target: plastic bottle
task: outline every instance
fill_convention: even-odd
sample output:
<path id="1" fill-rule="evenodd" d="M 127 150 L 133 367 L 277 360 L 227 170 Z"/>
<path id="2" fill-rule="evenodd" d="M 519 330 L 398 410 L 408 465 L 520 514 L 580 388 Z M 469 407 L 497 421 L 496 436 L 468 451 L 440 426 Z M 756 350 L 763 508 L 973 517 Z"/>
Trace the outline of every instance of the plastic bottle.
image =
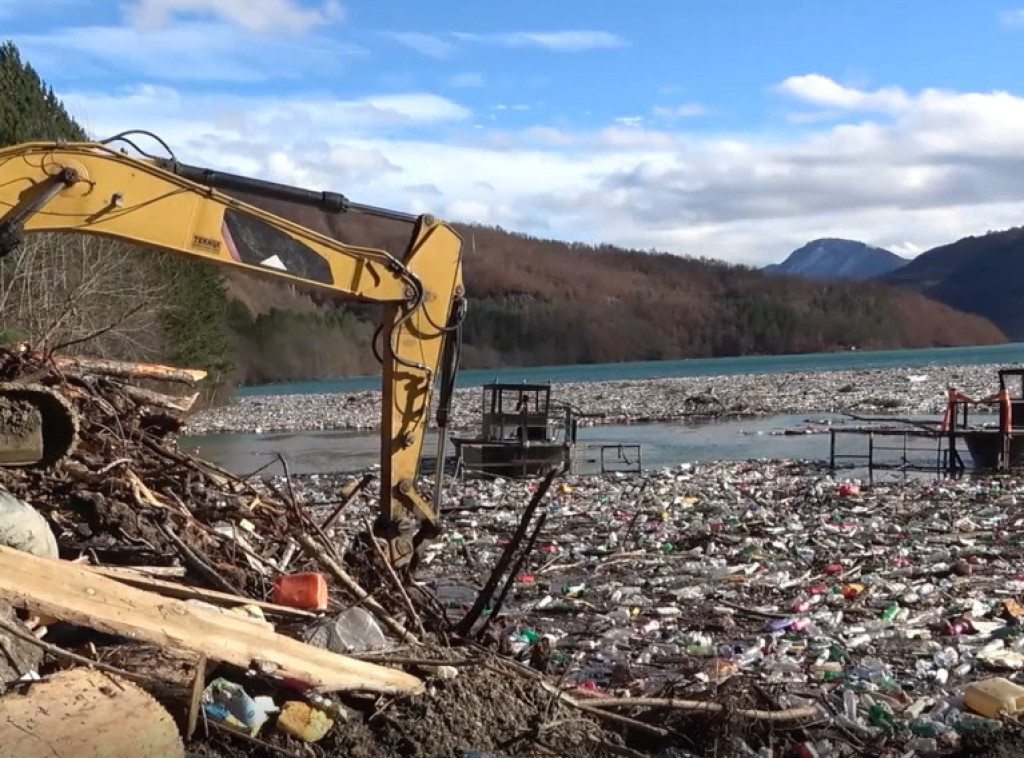
<path id="1" fill-rule="evenodd" d="M 843 699 L 844 701 L 844 713 L 847 718 L 853 721 L 857 721 L 857 716 L 859 701 L 859 699 L 856 692 L 850 689 L 844 691 Z"/>
<path id="2" fill-rule="evenodd" d="M 907 750 L 913 751 L 921 755 L 930 755 L 938 752 L 938 743 L 936 739 L 928 737 L 916 737 L 909 740 L 904 744 Z"/>

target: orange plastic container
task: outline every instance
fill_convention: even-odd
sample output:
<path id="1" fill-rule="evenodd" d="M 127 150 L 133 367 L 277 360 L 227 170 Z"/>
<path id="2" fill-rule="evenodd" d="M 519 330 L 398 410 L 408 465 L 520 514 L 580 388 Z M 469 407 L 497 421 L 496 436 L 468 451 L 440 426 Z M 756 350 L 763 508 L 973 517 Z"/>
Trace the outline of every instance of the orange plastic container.
<path id="1" fill-rule="evenodd" d="M 316 610 L 325 610 L 328 606 L 328 592 L 326 578 L 321 573 L 303 573 L 281 576 L 275 581 L 273 589 L 273 600 L 275 604 L 303 609 Z"/>

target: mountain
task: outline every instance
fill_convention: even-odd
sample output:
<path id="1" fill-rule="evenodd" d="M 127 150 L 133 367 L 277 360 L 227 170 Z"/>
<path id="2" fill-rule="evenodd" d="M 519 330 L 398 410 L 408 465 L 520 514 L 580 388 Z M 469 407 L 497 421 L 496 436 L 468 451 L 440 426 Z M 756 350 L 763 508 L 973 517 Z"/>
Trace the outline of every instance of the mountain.
<path id="1" fill-rule="evenodd" d="M 876 282 L 821 281 L 765 275 L 762 271 L 719 261 L 538 238 L 493 227 L 454 224 L 464 241 L 464 279 L 469 299 L 462 364 L 465 368 L 626 361 L 838 350 L 854 345 L 862 349 L 1005 343 L 1003 333 L 982 318 L 964 314 L 912 292 L 901 292 Z M 242 382 L 255 383 L 377 371 L 369 345 L 378 308 L 345 304 L 346 317 L 329 324 L 340 306 L 314 302 L 298 290 L 278 290 L 265 282 L 258 291 L 248 276 L 229 272 L 232 297 L 249 307 L 239 309 L 236 333 L 245 336 L 235 352 Z M 402 256 L 410 227 L 358 214 L 332 216 L 313 209 L 236 194 L 238 198 L 350 244 L 381 248 Z M 356 368 L 342 361 L 367 361 Z"/>
<path id="2" fill-rule="evenodd" d="M 884 275 L 905 265 L 907 260 L 885 249 L 874 247 L 858 241 L 830 238 L 813 240 L 792 252 L 782 263 L 765 266 L 763 270 L 768 273 L 786 274 L 815 279 L 866 279 Z"/>
<path id="3" fill-rule="evenodd" d="M 1020 285 L 1024 278 L 1024 226 L 967 238 L 925 252 L 903 267 L 880 278 L 885 283 L 910 288 L 959 310 L 979 315 L 997 324 L 1012 341 L 1024 340 L 1024 288 Z"/>

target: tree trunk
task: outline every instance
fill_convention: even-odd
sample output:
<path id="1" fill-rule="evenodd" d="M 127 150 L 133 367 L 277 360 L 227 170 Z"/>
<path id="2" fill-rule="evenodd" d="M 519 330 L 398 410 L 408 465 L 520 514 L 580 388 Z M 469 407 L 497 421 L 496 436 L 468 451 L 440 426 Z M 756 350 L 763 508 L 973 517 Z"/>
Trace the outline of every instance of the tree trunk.
<path id="1" fill-rule="evenodd" d="M 4 754 L 24 758 L 137 758 L 141 756 L 156 758 L 184 758 L 184 748 L 176 725 L 170 714 L 144 690 L 128 681 L 107 673 L 85 668 L 76 668 L 60 672 L 48 680 L 32 685 L 26 694 L 11 694 L 0 699 L 0 741 Z"/>

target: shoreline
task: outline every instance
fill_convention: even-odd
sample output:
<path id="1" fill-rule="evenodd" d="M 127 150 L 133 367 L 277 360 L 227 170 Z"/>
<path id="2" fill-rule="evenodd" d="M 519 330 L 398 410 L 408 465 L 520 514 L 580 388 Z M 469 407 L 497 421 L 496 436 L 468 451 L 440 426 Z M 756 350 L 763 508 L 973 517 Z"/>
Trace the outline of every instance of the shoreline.
<path id="1" fill-rule="evenodd" d="M 973 398 L 991 396 L 998 387 L 997 371 L 1004 363 L 920 367 L 724 375 L 596 382 L 552 383 L 552 399 L 571 403 L 587 413 L 605 414 L 601 419 L 580 419 L 581 425 L 614 425 L 675 421 L 687 418 L 759 417 L 779 414 L 856 412 L 867 415 L 934 415 L 944 412 L 947 387 L 954 386 Z M 189 418 L 183 433 L 192 436 L 208 434 L 343 430 L 371 432 L 379 428 L 381 391 L 366 390 L 353 392 L 243 396 L 224 406 L 203 410 Z M 479 423 L 481 387 L 455 389 L 449 431 L 474 431 Z M 436 410 L 436 392 L 431 411 L 431 429 Z"/>

